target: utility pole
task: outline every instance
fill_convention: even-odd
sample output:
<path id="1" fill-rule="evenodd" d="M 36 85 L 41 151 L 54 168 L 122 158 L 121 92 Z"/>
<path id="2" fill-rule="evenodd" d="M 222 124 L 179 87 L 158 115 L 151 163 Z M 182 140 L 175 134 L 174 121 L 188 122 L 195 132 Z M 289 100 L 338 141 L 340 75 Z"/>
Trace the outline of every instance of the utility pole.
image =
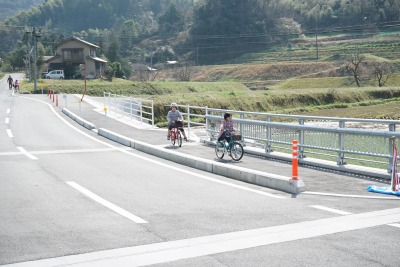
<path id="1" fill-rule="evenodd" d="M 37 87 L 37 37 L 38 39 L 41 35 L 40 34 L 40 30 L 36 31 L 36 27 L 34 27 L 33 30 L 34 49 L 34 93 L 36 93 Z"/>
<path id="2" fill-rule="evenodd" d="M 26 71 L 26 76 L 30 82 L 30 70 L 29 66 L 30 62 L 30 56 L 29 49 L 30 51 L 29 38 L 29 33 L 27 30 L 26 34 L 27 38 L 27 51 L 25 63 Z"/>
<path id="3" fill-rule="evenodd" d="M 318 45 L 318 16 L 316 19 L 316 58 L 318 61 L 319 56 Z"/>

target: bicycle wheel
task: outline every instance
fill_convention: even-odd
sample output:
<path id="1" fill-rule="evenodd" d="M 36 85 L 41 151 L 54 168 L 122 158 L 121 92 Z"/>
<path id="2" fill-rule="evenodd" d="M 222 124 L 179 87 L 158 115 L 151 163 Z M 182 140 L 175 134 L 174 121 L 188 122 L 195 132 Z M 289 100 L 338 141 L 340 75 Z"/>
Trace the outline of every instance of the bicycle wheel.
<path id="1" fill-rule="evenodd" d="M 217 141 L 215 148 L 215 151 L 217 158 L 222 159 L 224 156 L 225 152 L 224 143 Z"/>
<path id="2" fill-rule="evenodd" d="M 238 161 L 242 158 L 244 153 L 243 148 L 241 144 L 237 142 L 234 142 L 233 147 L 231 149 L 231 154 L 230 154 L 233 160 Z"/>
<path id="3" fill-rule="evenodd" d="M 170 141 L 171 139 L 171 143 L 174 147 L 176 140 L 176 135 L 174 130 L 171 131 Z"/>
<path id="4" fill-rule="evenodd" d="M 180 148 L 182 145 L 182 136 L 180 131 L 178 130 L 177 137 L 177 141 Z"/>

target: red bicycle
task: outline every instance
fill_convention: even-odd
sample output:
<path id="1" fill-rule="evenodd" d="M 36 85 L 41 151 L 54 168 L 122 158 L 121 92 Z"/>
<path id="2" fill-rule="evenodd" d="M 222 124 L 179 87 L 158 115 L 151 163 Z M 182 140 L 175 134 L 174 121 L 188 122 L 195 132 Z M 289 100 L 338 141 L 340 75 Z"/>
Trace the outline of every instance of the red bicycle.
<path id="1" fill-rule="evenodd" d="M 174 147 L 176 143 L 180 148 L 182 145 L 182 135 L 180 130 L 178 129 L 183 127 L 183 123 L 180 121 L 176 121 L 178 122 L 175 122 L 174 126 L 171 131 L 170 141 Z"/>

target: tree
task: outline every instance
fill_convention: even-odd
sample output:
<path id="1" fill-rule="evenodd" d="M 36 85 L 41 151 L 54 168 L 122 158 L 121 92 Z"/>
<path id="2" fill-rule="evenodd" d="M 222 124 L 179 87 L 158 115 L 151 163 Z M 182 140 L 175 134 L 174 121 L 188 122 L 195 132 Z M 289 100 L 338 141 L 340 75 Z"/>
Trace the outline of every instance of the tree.
<path id="1" fill-rule="evenodd" d="M 295 36 L 297 37 L 302 33 L 301 26 L 301 25 L 292 18 L 289 18 L 283 17 L 278 19 L 277 18 L 276 25 L 275 25 L 278 35 L 279 35 L 283 37 L 283 39 L 288 40 L 291 36 Z"/>
<path id="2" fill-rule="evenodd" d="M 170 4 L 170 5 L 166 11 L 160 16 L 158 20 L 159 22 L 159 31 L 164 34 L 167 34 L 176 33 L 182 30 L 183 28 L 183 17 L 179 10 L 176 8 L 175 4 Z"/>
<path id="3" fill-rule="evenodd" d="M 108 51 L 107 58 L 112 62 L 119 61 L 120 57 L 120 46 L 117 40 L 114 40 L 110 45 L 109 49 L 108 47 Z"/>
<path id="4" fill-rule="evenodd" d="M 186 81 L 186 82 L 191 80 L 193 73 L 193 62 L 186 62 L 182 64 L 179 65 L 182 65 L 178 67 L 174 76 L 179 81 Z"/>
<path id="5" fill-rule="evenodd" d="M 203 4 L 199 4 L 194 11 L 193 22 L 190 31 L 190 40 L 193 47 L 194 45 L 193 55 L 193 59 L 200 61 L 196 63 L 213 63 L 237 56 L 260 47 L 259 43 L 264 40 L 265 34 L 264 15 L 261 9 L 259 0 L 205 0 Z"/>
<path id="6" fill-rule="evenodd" d="M 371 74 L 374 80 L 378 82 L 378 86 L 381 87 L 383 87 L 386 83 L 390 76 L 390 75 L 385 74 L 389 71 L 389 64 L 385 62 L 381 63 L 382 62 L 373 62 L 372 65 L 373 69 Z"/>
<path id="7" fill-rule="evenodd" d="M 352 76 L 354 80 L 351 84 L 356 83 L 357 87 L 361 87 L 361 76 L 363 73 L 363 66 L 365 63 L 365 56 L 359 53 L 354 53 L 347 58 L 347 62 L 345 64 L 345 70 Z"/>

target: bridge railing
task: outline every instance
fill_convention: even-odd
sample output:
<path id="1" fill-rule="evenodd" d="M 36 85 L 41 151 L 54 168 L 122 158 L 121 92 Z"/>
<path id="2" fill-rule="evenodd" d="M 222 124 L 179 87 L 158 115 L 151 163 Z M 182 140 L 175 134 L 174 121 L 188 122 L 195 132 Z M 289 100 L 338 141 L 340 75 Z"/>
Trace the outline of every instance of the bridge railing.
<path id="1" fill-rule="evenodd" d="M 154 101 L 152 100 L 138 98 L 134 98 L 127 96 L 114 94 L 109 92 L 103 92 L 104 102 L 104 106 L 108 108 L 109 112 L 113 112 L 120 115 L 124 116 L 128 116 L 133 119 L 150 124 L 154 127 Z"/>
<path id="2" fill-rule="evenodd" d="M 392 161 L 392 156 L 393 136 L 397 141 L 400 136 L 400 132 L 395 132 L 395 125 L 400 122 L 397 121 L 388 125 L 389 130 L 373 130 L 367 129 L 345 128 L 345 121 L 339 121 L 339 127 L 330 127 L 314 125 L 304 125 L 304 117 L 299 124 L 279 122 L 271 122 L 270 119 L 263 121 L 244 119 L 234 119 L 236 129 L 239 130 L 244 142 L 263 147 L 266 153 L 277 151 L 290 153 L 291 145 L 294 139 L 298 140 L 299 152 L 299 157 L 313 157 L 321 159 L 335 160 L 338 165 L 342 165 L 348 163 L 352 163 L 382 168 L 385 164 L 388 171 L 391 171 Z M 223 117 L 207 115 L 207 132 L 209 132 L 211 140 L 215 139 L 219 129 Z"/>
<path id="3" fill-rule="evenodd" d="M 393 141 L 392 137 L 396 137 L 397 143 L 400 135 L 396 130 L 399 120 L 342 118 L 315 116 L 306 116 L 252 112 L 238 111 L 186 105 L 179 105 L 179 109 L 184 116 L 190 133 L 191 127 L 204 127 L 209 140 L 215 140 L 219 132 L 220 123 L 223 119 L 223 114 L 227 112 L 233 115 L 236 129 L 242 134 L 242 144 L 263 148 L 266 154 L 275 151 L 291 154 L 291 144 L 293 139 L 297 139 L 299 143 L 299 157 L 307 157 L 334 161 L 339 165 L 348 164 L 364 165 L 379 168 L 386 168 L 390 173 L 392 164 L 392 151 Z"/>

